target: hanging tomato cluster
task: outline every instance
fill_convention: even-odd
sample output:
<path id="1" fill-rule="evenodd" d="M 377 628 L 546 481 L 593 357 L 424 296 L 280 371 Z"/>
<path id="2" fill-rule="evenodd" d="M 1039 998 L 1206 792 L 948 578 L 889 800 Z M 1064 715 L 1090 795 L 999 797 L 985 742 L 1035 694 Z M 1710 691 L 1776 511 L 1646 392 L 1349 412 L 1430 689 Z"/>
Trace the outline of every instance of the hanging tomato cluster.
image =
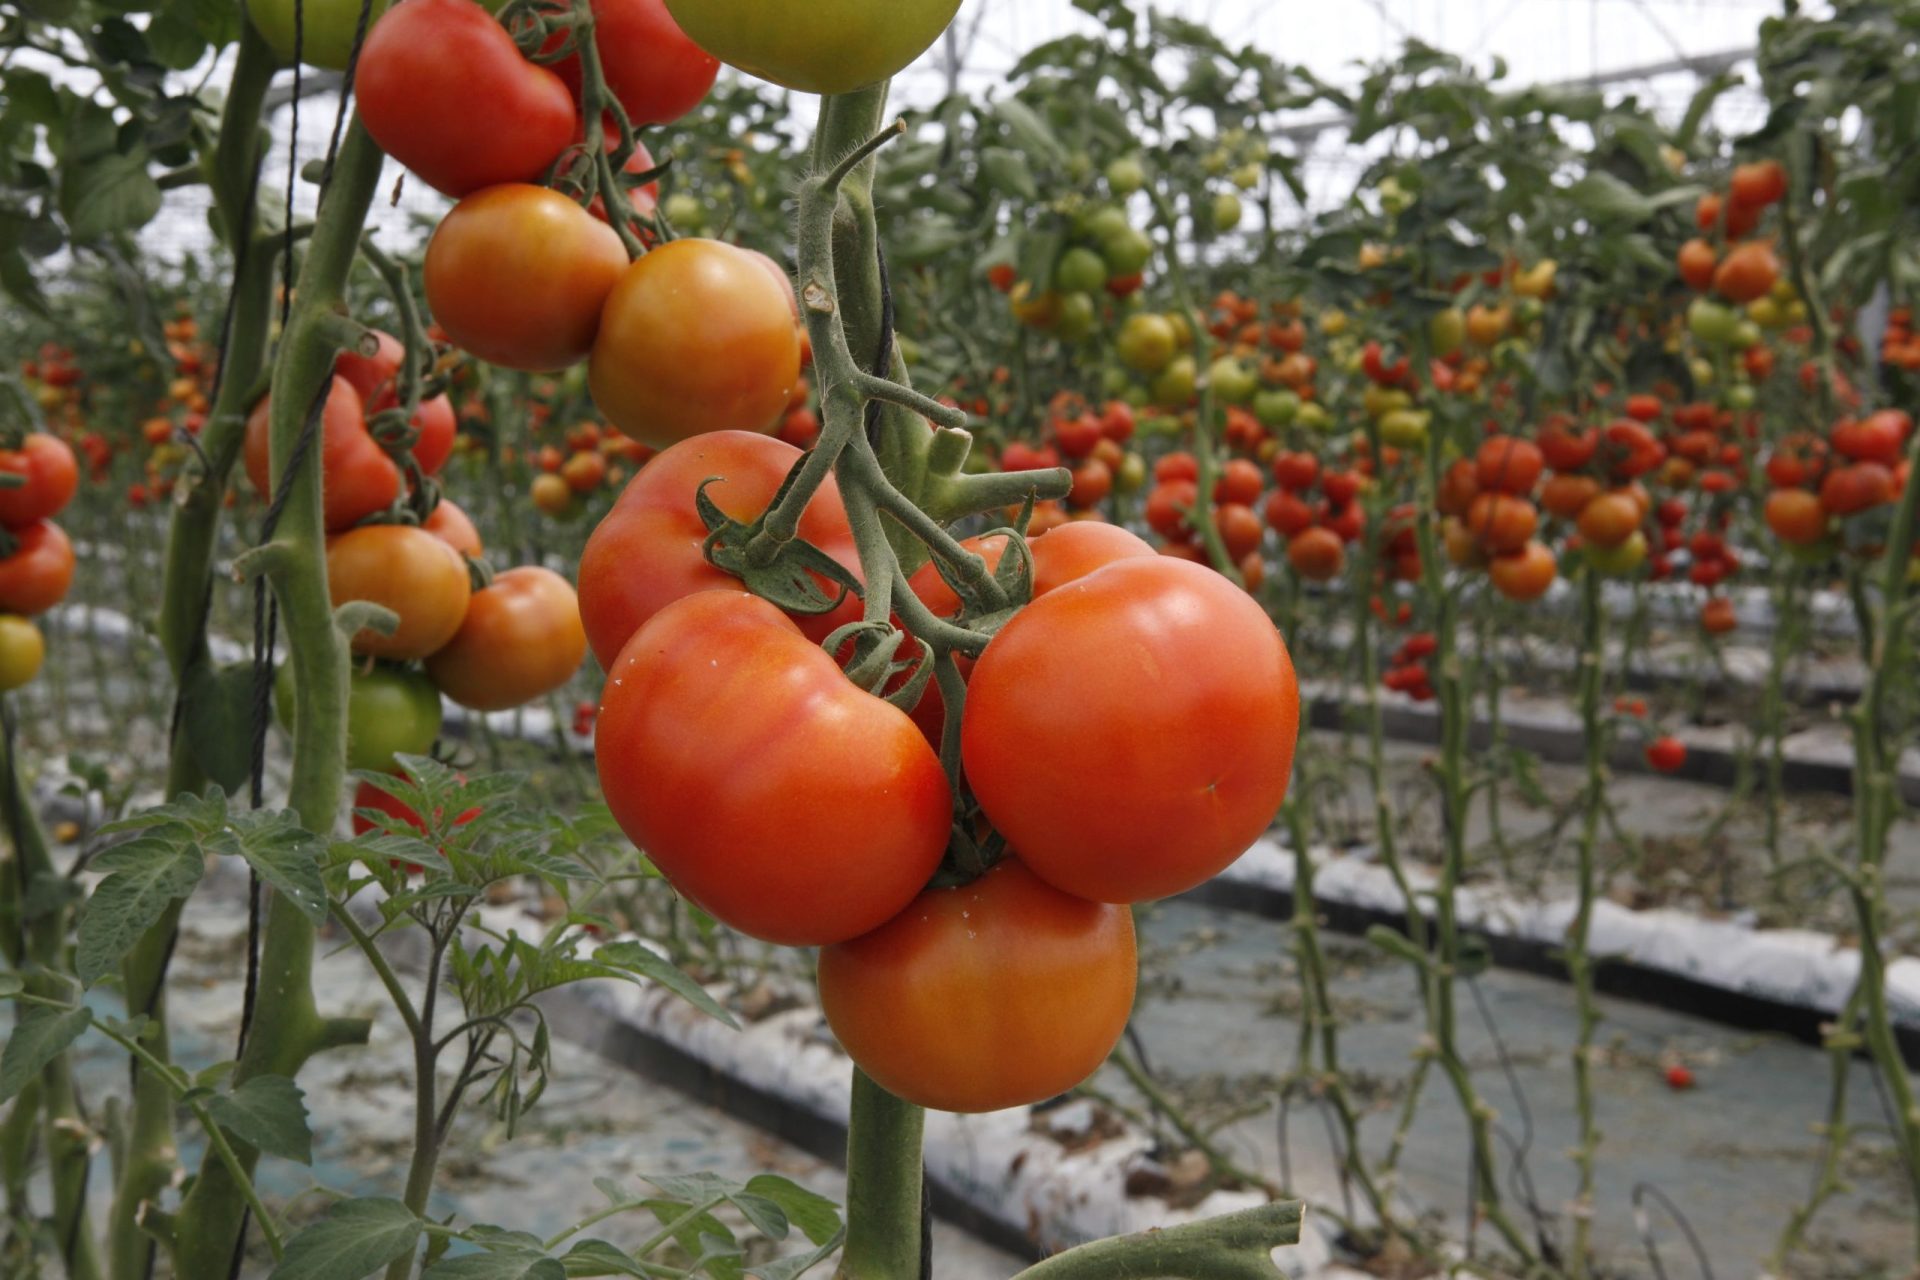
<path id="1" fill-rule="evenodd" d="M 30 619 L 46 612 L 64 600 L 70 587 L 76 558 L 69 538 L 51 518 L 63 512 L 77 491 L 80 469 L 73 449 L 55 436 L 32 431 L 0 443 L 0 693 L 20 687 L 35 678 L 45 657 L 44 637 Z"/>
<path id="2" fill-rule="evenodd" d="M 1890 409 L 1838 420 L 1824 438 L 1814 433 L 1796 433 L 1781 440 L 1769 453 L 1764 468 L 1770 487 L 1763 514 L 1770 529 L 1797 554 L 1811 560 L 1825 560 L 1835 548 L 1834 532 L 1866 528 L 1864 518 L 1893 504 L 1910 481 L 1904 451 L 1914 423 L 1907 412 Z M 1872 538 L 1864 534 L 1848 539 L 1868 552 L 1873 551 Z"/>

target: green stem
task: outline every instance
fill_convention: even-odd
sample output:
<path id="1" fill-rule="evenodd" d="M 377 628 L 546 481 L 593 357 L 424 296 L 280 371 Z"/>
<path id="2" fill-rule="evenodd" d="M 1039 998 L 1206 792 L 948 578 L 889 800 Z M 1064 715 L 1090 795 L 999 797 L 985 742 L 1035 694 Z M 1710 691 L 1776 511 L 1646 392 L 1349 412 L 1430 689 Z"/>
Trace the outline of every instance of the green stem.
<path id="1" fill-rule="evenodd" d="M 274 540 L 286 550 L 266 570 L 286 629 L 300 713 L 295 721 L 289 804 L 309 830 L 330 831 L 338 815 L 344 777 L 348 657 L 345 639 L 335 624 L 327 582 L 320 449 L 313 448 L 291 483 Z M 272 470 L 276 487 L 330 377 L 337 350 L 326 317 L 344 312 L 344 290 L 384 157 L 356 118 L 349 129 L 320 208 L 274 371 L 270 428 Z M 253 1024 L 233 1075 L 236 1085 L 263 1073 L 293 1077 L 313 1054 L 329 1046 L 365 1040 L 367 1022 L 321 1019 L 312 992 L 315 928 L 287 899 L 270 894 L 262 934 L 259 988 Z M 224 1276 L 242 1229 L 246 1202 L 223 1165 L 206 1161 L 181 1207 L 173 1251 L 175 1275 Z M 241 1163 L 249 1172 L 257 1153 L 242 1148 Z"/>
<path id="2" fill-rule="evenodd" d="M 1121 1280 L 1128 1277 L 1153 1277 L 1157 1280 L 1282 1280 L 1282 1273 L 1271 1258 L 1272 1250 L 1298 1242 L 1303 1209 L 1298 1201 L 1284 1201 L 1196 1223 L 1092 1242 L 1057 1254 L 1018 1273 L 1015 1280 Z"/>
<path id="3" fill-rule="evenodd" d="M 1573 1239 L 1569 1268 L 1576 1280 L 1586 1277 L 1590 1263 L 1595 1159 L 1600 1136 L 1596 1122 L 1592 1074 L 1595 1031 L 1600 1020 L 1595 995 L 1594 963 L 1588 945 L 1599 888 L 1596 855 L 1606 788 L 1608 738 L 1602 720 L 1605 651 L 1604 620 L 1600 575 L 1590 568 L 1583 571 L 1581 610 L 1583 641 L 1580 652 L 1580 712 L 1585 740 L 1585 782 L 1582 829 L 1578 845 L 1578 907 L 1566 941 L 1566 964 L 1575 990 L 1578 1021 L 1572 1059 L 1579 1138 L 1573 1152 L 1580 1182 L 1572 1209 Z"/>
<path id="4" fill-rule="evenodd" d="M 923 1207 L 921 1142 L 924 1124 L 923 1109 L 894 1097 L 856 1068 L 853 1081 L 847 1151 L 847 1238 L 835 1280 L 917 1280 L 921 1275 L 921 1222 Z"/>

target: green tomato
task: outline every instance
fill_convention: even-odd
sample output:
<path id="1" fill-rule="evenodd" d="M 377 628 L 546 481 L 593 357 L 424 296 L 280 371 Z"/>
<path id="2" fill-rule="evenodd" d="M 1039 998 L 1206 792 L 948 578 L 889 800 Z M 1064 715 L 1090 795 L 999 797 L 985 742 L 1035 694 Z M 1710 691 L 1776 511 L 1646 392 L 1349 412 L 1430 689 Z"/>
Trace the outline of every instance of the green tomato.
<path id="1" fill-rule="evenodd" d="M 1216 231 L 1225 232 L 1233 230 L 1241 222 L 1243 207 L 1240 196 L 1232 191 L 1223 191 L 1215 194 L 1211 212 L 1212 225 Z"/>
<path id="2" fill-rule="evenodd" d="M 1192 402 L 1196 394 L 1198 371 L 1193 356 L 1184 354 L 1171 360 L 1155 378 L 1151 387 L 1154 400 L 1161 404 L 1177 408 L 1184 407 Z"/>
<path id="3" fill-rule="evenodd" d="M 1123 369 L 1110 365 L 1101 370 L 1101 386 L 1103 397 L 1116 398 L 1124 396 L 1133 384 Z"/>
<path id="4" fill-rule="evenodd" d="M 1760 326 L 1750 319 L 1740 319 L 1735 327 L 1731 345 L 1743 350 L 1759 345 L 1763 338 Z"/>
<path id="5" fill-rule="evenodd" d="M 1073 292 L 1062 295 L 1060 313 L 1055 331 L 1064 339 L 1071 342 L 1083 341 L 1093 330 L 1097 317 L 1093 298 L 1087 292 Z"/>
<path id="6" fill-rule="evenodd" d="M 1264 426 L 1270 428 L 1284 427 L 1295 420 L 1302 408 L 1300 397 L 1293 391 L 1285 389 L 1270 389 L 1258 391 L 1253 400 L 1253 410 L 1257 420 Z"/>
<path id="7" fill-rule="evenodd" d="M 702 229 L 706 222 L 706 209 L 704 203 L 688 192 L 674 192 L 666 197 L 661 206 L 662 212 L 670 225 L 680 232 L 693 232 Z"/>
<path id="8" fill-rule="evenodd" d="M 938 39 L 956 13 L 961 0 L 815 0 L 799 5 L 770 5 L 764 0 L 666 0 L 666 9 L 688 37 L 708 53 L 741 70 L 782 87 L 823 95 L 847 93 L 886 80 L 915 60 Z"/>
<path id="9" fill-rule="evenodd" d="M 1111 274 L 1123 277 L 1137 274 L 1145 268 L 1153 254 L 1153 241 L 1143 232 L 1130 226 L 1118 233 L 1101 240 L 1101 253 Z"/>
<path id="10" fill-rule="evenodd" d="M 441 733 L 442 705 L 439 690 L 422 672 L 379 664 L 363 672 L 356 669 L 350 678 L 347 712 L 347 768 L 355 770 L 393 771 L 395 754 L 427 755 Z M 295 725 L 299 703 L 291 663 L 284 663 L 275 675 L 274 701 L 277 718 L 291 733 Z"/>
<path id="11" fill-rule="evenodd" d="M 1301 404 L 1295 418 L 1296 423 L 1305 429 L 1319 433 L 1331 432 L 1335 424 L 1332 416 L 1325 407 L 1316 401 L 1308 401 Z"/>
<path id="12" fill-rule="evenodd" d="M 1155 374 L 1166 368 L 1174 356 L 1177 345 L 1177 337 L 1173 325 L 1165 316 L 1146 312 L 1136 312 L 1125 320 L 1115 341 L 1117 352 L 1123 364 L 1138 373 Z"/>
<path id="13" fill-rule="evenodd" d="M 1105 170 L 1105 178 L 1110 191 L 1116 196 L 1125 197 L 1141 189 L 1147 180 L 1144 165 L 1137 157 L 1122 157 L 1109 163 Z"/>
<path id="14" fill-rule="evenodd" d="M 1075 247 L 1066 251 L 1055 266 L 1054 287 L 1064 294 L 1089 294 L 1105 287 L 1108 277 L 1108 267 L 1101 255 L 1085 248 Z"/>
<path id="15" fill-rule="evenodd" d="M 1723 393 L 1723 402 L 1726 407 L 1735 411 L 1744 411 L 1753 408 L 1756 401 L 1756 391 L 1750 383 L 1737 383 L 1728 386 Z"/>
<path id="16" fill-rule="evenodd" d="M 1136 492 L 1144 485 L 1147 473 L 1146 462 L 1140 454 L 1130 452 L 1124 455 L 1114 477 L 1114 485 L 1117 492 L 1124 494 Z"/>
<path id="17" fill-rule="evenodd" d="M 1165 414 L 1156 414 L 1140 419 L 1136 426 L 1143 435 L 1155 437 L 1176 437 L 1181 433 L 1182 427 L 1180 420 L 1176 416 Z"/>
<path id="18" fill-rule="evenodd" d="M 1385 413 L 1379 420 L 1380 437 L 1385 444 L 1404 449 L 1414 448 L 1423 444 L 1427 437 L 1431 415 L 1428 411 L 1409 408 L 1396 408 Z"/>
<path id="19" fill-rule="evenodd" d="M 1648 542 L 1645 533 L 1637 530 L 1623 542 L 1613 547 L 1604 547 L 1588 544 L 1583 547 L 1583 553 L 1592 567 L 1605 576 L 1624 577 L 1636 571 L 1648 557 Z"/>
<path id="20" fill-rule="evenodd" d="M 1687 314 L 1688 326 L 1693 336 L 1703 343 L 1713 346 L 1725 345 L 1733 340 L 1740 323 L 1739 314 L 1732 309 L 1713 302 L 1705 297 L 1695 298 L 1689 306 Z"/>
<path id="21" fill-rule="evenodd" d="M 1252 191 L 1259 184 L 1262 168 L 1258 163 L 1249 162 L 1240 165 L 1232 171 L 1231 180 L 1235 186 L 1245 191 Z"/>
<path id="22" fill-rule="evenodd" d="M 1208 370 L 1209 383 L 1215 395 L 1222 402 L 1229 405 L 1242 405 L 1251 400 L 1259 385 L 1256 375 L 1233 357 L 1222 357 L 1213 361 Z"/>
<path id="23" fill-rule="evenodd" d="M 1453 354 L 1465 343 L 1466 331 L 1464 314 L 1458 307 L 1450 307 L 1434 313 L 1429 322 L 1429 339 L 1434 356 L 1443 357 Z"/>
<path id="24" fill-rule="evenodd" d="M 1151 397 L 1147 388 L 1137 384 L 1130 384 L 1120 397 L 1131 407 L 1137 409 L 1143 408 L 1151 403 Z"/>
<path id="25" fill-rule="evenodd" d="M 361 9 L 361 0 L 301 0 L 298 25 L 303 28 L 299 54 L 306 65 L 336 71 L 344 70 L 350 60 Z M 283 64 L 292 64 L 295 54 L 296 17 L 294 0 L 247 0 L 246 9 L 255 27 Z M 373 0 L 368 22 L 379 18 L 387 6 L 387 0 Z"/>
<path id="26" fill-rule="evenodd" d="M 1077 221 L 1077 232 L 1089 239 L 1098 242 L 1131 230 L 1131 223 L 1123 209 L 1112 205 L 1100 205 Z"/>

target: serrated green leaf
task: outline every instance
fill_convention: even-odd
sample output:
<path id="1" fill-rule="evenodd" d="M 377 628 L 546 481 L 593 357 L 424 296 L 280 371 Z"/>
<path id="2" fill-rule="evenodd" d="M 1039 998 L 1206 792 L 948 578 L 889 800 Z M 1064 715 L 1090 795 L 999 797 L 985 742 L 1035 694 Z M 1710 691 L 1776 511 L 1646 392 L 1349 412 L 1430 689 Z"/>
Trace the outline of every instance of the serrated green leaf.
<path id="1" fill-rule="evenodd" d="M 593 1277 L 616 1276 L 647 1277 L 650 1273 L 624 1251 L 604 1240 L 590 1239 L 576 1243 L 561 1260 L 567 1277 Z"/>
<path id="2" fill-rule="evenodd" d="M 275 1075 L 253 1076 L 229 1094 L 217 1095 L 206 1104 L 209 1115 L 221 1126 L 260 1151 L 304 1164 L 311 1164 L 311 1134 L 302 1090 L 290 1079 Z"/>
<path id="3" fill-rule="evenodd" d="M 238 811 L 230 818 L 236 839 L 235 851 L 263 881 L 289 900 L 310 922 L 318 924 L 326 920 L 330 908 L 320 865 L 327 846 L 321 838 L 305 830 L 290 811 Z"/>
<path id="4" fill-rule="evenodd" d="M 808 1252 L 747 1265 L 746 1271 L 762 1280 L 794 1280 L 829 1258 L 840 1249 L 844 1239 L 844 1230 L 840 1230 Z"/>
<path id="5" fill-rule="evenodd" d="M 92 1012 L 85 1005 L 66 1011 L 37 1005 L 23 1015 L 12 1029 L 0 1054 L 0 1103 L 10 1100 L 51 1061 L 68 1047 L 92 1023 Z"/>
<path id="6" fill-rule="evenodd" d="M 1654 211 L 1654 206 L 1645 195 L 1615 176 L 1602 170 L 1592 170 L 1566 188 L 1565 196 L 1588 216 L 1603 220 L 1629 222 L 1645 221 Z"/>
<path id="7" fill-rule="evenodd" d="M 199 883 L 204 869 L 204 852 L 195 832 L 178 823 L 154 828 L 96 858 L 95 867 L 112 872 L 93 891 L 77 932 L 76 967 L 81 980 L 90 986 L 117 968 L 120 960 L 173 901 L 187 897 Z"/>
<path id="8" fill-rule="evenodd" d="M 838 1204 L 782 1176 L 771 1174 L 759 1174 L 747 1180 L 746 1191 L 777 1203 L 793 1225 L 798 1227 L 812 1244 L 821 1245 L 836 1237 L 842 1225 Z"/>
<path id="9" fill-rule="evenodd" d="M 498 1252 L 473 1253 L 445 1259 L 424 1273 L 422 1280 L 564 1280 L 568 1273 L 561 1262 L 541 1255 L 520 1250 Z"/>
<path id="10" fill-rule="evenodd" d="M 361 1280 L 414 1250 L 422 1232 L 422 1222 L 400 1201 L 387 1198 L 343 1200 L 334 1206 L 327 1217 L 303 1229 L 288 1242 L 281 1261 L 270 1274 L 269 1280 Z"/>
<path id="11" fill-rule="evenodd" d="M 148 170 L 145 152 L 123 153 L 110 151 L 64 170 L 60 198 L 61 211 L 73 240 L 81 243 L 143 227 L 160 212 L 164 194 Z"/>
<path id="12" fill-rule="evenodd" d="M 705 1013 L 731 1028 L 738 1029 L 738 1023 L 731 1013 L 712 998 L 698 983 L 672 963 L 635 940 L 610 944 L 597 950 L 593 956 L 597 962 L 637 978 L 646 978 L 663 986 Z"/>

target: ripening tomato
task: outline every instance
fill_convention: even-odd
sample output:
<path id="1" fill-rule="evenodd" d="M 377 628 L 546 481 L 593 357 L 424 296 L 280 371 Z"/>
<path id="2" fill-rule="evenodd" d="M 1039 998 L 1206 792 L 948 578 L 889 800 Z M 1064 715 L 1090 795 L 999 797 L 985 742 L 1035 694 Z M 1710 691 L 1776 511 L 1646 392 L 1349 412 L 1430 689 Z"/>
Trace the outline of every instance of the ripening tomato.
<path id="1" fill-rule="evenodd" d="M 365 42 L 353 86 L 360 120 L 380 147 L 433 188 L 456 199 L 496 184 L 529 182 L 539 177 L 576 138 L 580 122 L 572 94 L 557 74 L 524 58 L 510 35 L 485 7 L 471 0 L 405 0 L 375 23 Z M 541 232 L 526 227 L 525 238 L 532 242 Z"/>
<path id="2" fill-rule="evenodd" d="M 1598 481 L 1589 476 L 1577 474 L 1557 473 L 1548 478 L 1540 493 L 1540 506 L 1550 514 L 1563 519 L 1576 519 L 1589 503 L 1602 492 Z"/>
<path id="3" fill-rule="evenodd" d="M 18 615 L 0 614 L 0 692 L 9 692 L 24 686 L 37 675 L 44 661 L 45 643 L 42 633 L 31 621 Z"/>
<path id="4" fill-rule="evenodd" d="M 46 612 L 64 599 L 70 586 L 75 566 L 75 555 L 71 542 L 59 526 L 49 521 L 40 521 L 9 532 L 15 543 L 14 552 L 0 560 L 0 613 L 33 616 Z"/>
<path id="5" fill-rule="evenodd" d="M 1827 473 L 1821 484 L 1819 496 L 1822 504 L 1828 512 L 1843 517 L 1855 515 L 1892 502 L 1895 495 L 1892 471 L 1883 464 L 1872 462 L 1860 462 L 1837 468 Z"/>
<path id="6" fill-rule="evenodd" d="M 354 812 L 351 819 L 353 835 L 359 836 L 376 829 L 374 822 L 362 816 L 359 810 L 373 810 L 424 833 L 428 828 L 417 812 L 395 797 L 369 781 L 362 779 L 356 787 L 353 798 Z M 481 808 L 475 807 L 455 816 L 454 825 L 466 825 L 476 820 L 481 814 Z M 409 776 L 403 771 L 395 771 L 402 778 Z M 408 867 L 410 873 L 418 868 Z"/>
<path id="7" fill-rule="evenodd" d="M 1713 245 L 1703 238 L 1696 237 L 1684 243 L 1678 253 L 1676 263 L 1681 278 L 1691 288 L 1703 292 L 1712 286 L 1719 259 Z"/>
<path id="8" fill-rule="evenodd" d="M 525 371 L 556 371 L 577 363 L 593 350 L 604 304 L 629 262 L 616 233 L 559 192 L 522 183 L 489 187 L 462 200 L 441 222 L 428 245 L 423 272 L 426 295 L 434 317 L 454 342 L 487 362 Z"/>
<path id="9" fill-rule="evenodd" d="M 1571 472 L 1585 466 L 1595 455 L 1599 446 L 1599 432 L 1592 428 L 1576 431 L 1567 422 L 1551 421 L 1542 427 L 1537 442 L 1546 465 L 1558 471 Z"/>
<path id="10" fill-rule="evenodd" d="M 367 430 L 360 399 L 346 379 L 334 376 L 323 409 L 320 427 L 325 525 L 330 532 L 345 529 L 390 506 L 400 495 L 402 483 L 400 471 Z M 270 500 L 273 493 L 269 472 L 271 435 L 271 407 L 269 398 L 261 398 L 247 421 L 243 449 L 244 465 L 252 485 L 263 500 Z"/>
<path id="11" fill-rule="evenodd" d="M 1736 629 L 1738 624 L 1737 615 L 1732 600 L 1725 596 L 1716 596 L 1706 600 L 1702 606 L 1700 618 L 1703 629 L 1710 634 L 1726 634 Z"/>
<path id="12" fill-rule="evenodd" d="M 1811 545 L 1823 539 L 1827 532 L 1828 514 L 1817 495 L 1802 489 L 1777 489 L 1768 494 L 1764 509 L 1765 519 L 1770 529 L 1786 543 L 1798 545 Z"/>
<path id="13" fill-rule="evenodd" d="M 375 351 L 370 355 L 358 347 L 346 347 L 336 355 L 333 373 L 347 381 L 361 398 L 363 404 L 369 404 L 395 381 L 405 360 L 405 345 L 392 335 L 377 329 L 367 329 Z"/>
<path id="14" fill-rule="evenodd" d="M 1627 541 L 1641 523 L 1643 513 L 1630 495 L 1617 491 L 1601 494 L 1587 505 L 1578 517 L 1578 526 L 1582 540 L 1594 547 L 1613 548 Z"/>
<path id="15" fill-rule="evenodd" d="M 426 659 L 426 672 L 442 692 L 461 706 L 484 712 L 515 708 L 564 686 L 578 670 L 588 648 L 575 591 L 561 575 L 540 566 L 520 566 L 498 574 L 489 586 L 473 594 L 463 620 L 451 640 Z"/>
<path id="16" fill-rule="evenodd" d="M 1778 201 L 1786 194 L 1788 179 L 1783 165 L 1778 160 L 1768 159 L 1735 166 L 1730 181 L 1730 196 L 1735 203 L 1753 209 L 1763 208 Z"/>
<path id="17" fill-rule="evenodd" d="M 1649 765 L 1656 771 L 1664 773 L 1676 773 L 1684 766 L 1687 756 L 1686 746 L 1682 741 L 1669 735 L 1657 738 L 1648 744 L 1645 754 Z"/>
<path id="18" fill-rule="evenodd" d="M 596 404 L 613 425 L 640 442 L 660 449 L 702 433 L 725 430 L 771 431 L 786 407 L 800 371 L 800 339 L 793 318 L 793 288 L 740 249 L 719 241 L 687 238 L 662 245 L 628 266 L 608 295 L 589 364 L 589 381 Z"/>
<path id="19" fill-rule="evenodd" d="M 1237 563 L 1258 549 L 1264 536 L 1264 527 L 1259 517 L 1250 506 L 1235 502 L 1218 505 L 1214 511 L 1215 524 L 1229 557 Z"/>
<path id="20" fill-rule="evenodd" d="M 1540 541 L 1528 541 L 1522 548 L 1513 553 L 1494 556 L 1488 563 L 1489 577 L 1496 589 L 1506 598 L 1522 602 L 1536 600 L 1545 594 L 1557 576 L 1558 566 L 1552 551 Z"/>
<path id="21" fill-rule="evenodd" d="M 1174 480 L 1160 483 L 1148 493 L 1144 508 L 1144 517 L 1149 527 L 1165 539 L 1183 541 L 1192 537 L 1193 531 L 1187 517 L 1198 500 L 1198 487 L 1190 480 Z"/>
<path id="22" fill-rule="evenodd" d="M 689 36 L 708 52 L 732 66 L 782 87 L 823 95 L 847 93 L 887 79 L 915 60 L 941 35 L 959 6 L 959 0 L 816 0 L 804 6 L 769 6 L 761 0 L 667 0 L 667 8 Z"/>
<path id="23" fill-rule="evenodd" d="M 606 801 L 620 826 L 678 890 L 708 913 L 751 936 L 788 946 L 843 942 L 882 925 L 912 902 L 940 862 L 952 819 L 950 788 L 936 755 L 906 714 L 848 681 L 836 663 L 776 608 L 760 598 L 734 592 L 698 592 L 671 603 L 630 639 L 610 668 L 596 728 L 596 761 Z"/>
<path id="24" fill-rule="evenodd" d="M 1545 465 L 1541 449 L 1531 441 L 1508 435 L 1496 435 L 1484 440 L 1476 456 L 1477 482 L 1480 489 L 1521 496 L 1530 494 L 1537 483 Z"/>
<path id="25" fill-rule="evenodd" d="M 706 496 L 727 516 L 748 522 L 760 515 L 802 453 L 791 446 L 747 431 L 703 433 L 663 451 L 636 474 L 590 537 L 579 562 L 579 606 L 586 633 L 603 667 L 609 668 L 630 637 L 664 607 L 683 596 L 710 589 L 744 592 L 741 580 L 710 564 L 702 549 L 708 532 L 695 507 L 700 484 L 717 476 Z M 802 514 L 797 535 L 853 569 L 859 563 L 836 483 L 830 475 Z M 832 612 L 794 619 L 809 638 L 820 642 L 834 629 L 861 616 L 860 600 L 850 595 Z"/>
<path id="26" fill-rule="evenodd" d="M 1770 294 L 1780 275 L 1780 263 L 1769 246 L 1759 241 L 1748 241 L 1735 246 L 1720 263 L 1714 272 L 1713 287 L 1721 295 L 1737 303 L 1746 304 Z"/>
<path id="27" fill-rule="evenodd" d="M 22 483 L 0 488 L 0 525 L 8 529 L 18 529 L 59 514 L 73 498 L 78 486 L 78 464 L 72 448 L 57 437 L 40 432 L 26 434 L 18 449 L 0 449 L 0 475 L 18 476 Z"/>
<path id="28" fill-rule="evenodd" d="M 1298 686 L 1286 646 L 1261 607 L 1222 576 L 1176 559 L 1121 559 L 1043 596 L 1015 615 L 990 642 L 974 670 L 961 734 L 966 773 L 987 816 L 1040 878 L 1070 893 L 1100 901 L 1137 902 L 1186 891 L 1219 871 L 1265 829 L 1285 797 L 1299 721 Z"/>
<path id="29" fill-rule="evenodd" d="M 1295 493 L 1303 492 L 1313 487 L 1319 477 L 1320 465 L 1318 458 L 1312 452 L 1287 450 L 1279 452 L 1273 460 L 1273 475 L 1282 488 Z"/>
<path id="30" fill-rule="evenodd" d="M 477 559 L 484 553 L 483 542 L 473 522 L 464 510 L 450 499 L 442 497 L 421 526 L 464 556 Z"/>
<path id="31" fill-rule="evenodd" d="M 1853 462 L 1874 462 L 1891 467 L 1899 462 L 1905 441 L 1912 428 L 1911 416 L 1899 410 L 1881 410 L 1861 420 L 1849 419 L 1836 424 L 1829 435 L 1834 451 Z"/>
<path id="32" fill-rule="evenodd" d="M 669 124 L 683 117 L 704 99 L 716 79 L 719 62 L 684 33 L 661 0 L 593 0 L 595 42 L 607 86 L 635 126 Z M 581 68 L 577 53 L 570 53 L 552 67 L 577 98 L 581 88 Z"/>
<path id="33" fill-rule="evenodd" d="M 399 624 L 390 636 L 365 627 L 351 639 L 353 651 L 399 662 L 423 658 L 442 648 L 460 628 L 470 602 L 471 588 L 466 559 L 450 545 L 421 527 L 377 524 L 355 528 L 328 540 L 327 569 L 331 598 L 336 606 L 356 600 L 382 605 L 397 614 Z"/>
<path id="34" fill-rule="evenodd" d="M 1126 907 L 1086 901 L 1049 886 L 1017 859 L 1008 858 L 968 885 L 927 889 L 894 918 L 868 934 L 822 949 L 817 970 L 822 1010 L 844 1050 L 877 1084 L 910 1103 L 947 1111 L 977 1113 L 1036 1103 L 1069 1091 L 1097 1070 L 1126 1030 L 1138 976 L 1133 916 Z"/>
<path id="35" fill-rule="evenodd" d="M 1482 492 L 1472 503 L 1466 517 L 1466 527 L 1485 548 L 1497 554 L 1513 553 L 1522 550 L 1531 539 L 1538 526 L 1538 511 L 1528 499 L 1497 492 Z"/>
<path id="36" fill-rule="evenodd" d="M 1303 531 L 1289 541 L 1287 549 L 1289 564 L 1299 576 L 1309 581 L 1321 582 L 1330 581 L 1344 569 L 1345 553 L 1343 540 L 1336 532 L 1325 527 L 1313 527 Z"/>
<path id="37" fill-rule="evenodd" d="M 415 670 L 377 663 L 367 669 L 354 668 L 348 685 L 346 766 L 350 770 L 396 772 L 396 754 L 429 755 L 440 733 L 443 712 L 440 694 L 431 681 Z M 294 730 L 301 701 L 292 662 L 282 663 L 274 678 L 274 702 L 276 717 L 290 731 Z"/>
<path id="38" fill-rule="evenodd" d="M 1260 467 L 1249 459 L 1234 458 L 1227 461 L 1216 481 L 1214 489 L 1214 501 L 1220 503 L 1236 503 L 1250 505 L 1259 499 L 1264 487 L 1264 480 Z"/>

